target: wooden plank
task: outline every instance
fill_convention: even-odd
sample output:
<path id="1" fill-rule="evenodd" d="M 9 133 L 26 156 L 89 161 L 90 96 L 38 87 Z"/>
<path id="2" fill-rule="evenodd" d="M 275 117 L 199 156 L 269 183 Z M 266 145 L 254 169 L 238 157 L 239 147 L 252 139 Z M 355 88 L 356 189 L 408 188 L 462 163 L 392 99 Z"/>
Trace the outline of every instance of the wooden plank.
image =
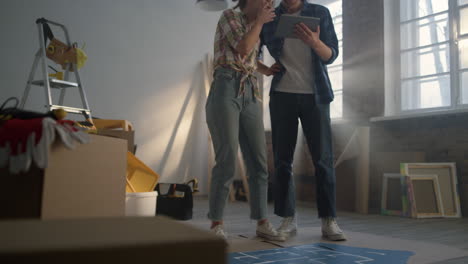
<path id="1" fill-rule="evenodd" d="M 369 204 L 369 164 L 370 156 L 369 158 L 370 146 L 369 142 L 370 136 L 370 127 L 366 126 L 356 127 L 351 137 L 343 151 L 339 156 L 334 165 L 335 168 L 339 167 L 341 163 L 348 160 L 355 159 L 356 161 L 356 170 L 354 171 L 355 181 L 356 182 L 354 191 L 355 193 L 355 202 L 354 206 L 357 213 L 368 214 Z"/>
<path id="2" fill-rule="evenodd" d="M 369 144 L 370 132 L 370 127 L 357 127 L 358 143 L 360 147 L 358 157 L 358 161 L 356 173 L 356 212 L 364 214 L 368 214 L 369 190 L 369 156 L 370 148 Z"/>

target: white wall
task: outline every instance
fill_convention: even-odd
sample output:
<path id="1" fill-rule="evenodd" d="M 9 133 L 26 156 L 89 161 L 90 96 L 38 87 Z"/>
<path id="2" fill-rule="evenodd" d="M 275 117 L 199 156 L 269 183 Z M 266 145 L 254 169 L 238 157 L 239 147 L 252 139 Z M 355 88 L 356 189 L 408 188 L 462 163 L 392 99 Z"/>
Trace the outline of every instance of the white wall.
<path id="1" fill-rule="evenodd" d="M 385 57 L 385 105 L 384 116 L 393 116 L 399 114 L 400 110 L 399 99 L 398 101 L 400 90 L 400 49 L 400 6 L 399 1 L 391 0 L 384 0 L 384 35 Z"/>
<path id="2" fill-rule="evenodd" d="M 137 156 L 162 176 L 162 182 L 182 181 L 185 173 L 203 180 L 207 176 L 207 130 L 204 115 L 205 98 L 203 92 L 200 63 L 205 54 L 212 51 L 214 32 L 220 12 L 206 12 L 197 8 L 195 1 L 181 0 L 139 0 L 133 1 L 117 0 L 81 1 L 63 0 L 2 0 L 0 4 L 0 33 L 2 37 L 0 44 L 0 103 L 10 96 L 21 97 L 38 43 L 38 36 L 35 19 L 42 17 L 68 25 L 72 40 L 81 44 L 86 43 L 85 51 L 90 58 L 81 72 L 83 81 L 94 116 L 109 119 L 126 119 L 131 121 L 136 129 Z M 27 109 L 42 110 L 45 100 L 42 88 L 35 87 L 27 104 Z M 69 93 L 64 101 L 68 105 L 76 105 L 78 94 Z"/>

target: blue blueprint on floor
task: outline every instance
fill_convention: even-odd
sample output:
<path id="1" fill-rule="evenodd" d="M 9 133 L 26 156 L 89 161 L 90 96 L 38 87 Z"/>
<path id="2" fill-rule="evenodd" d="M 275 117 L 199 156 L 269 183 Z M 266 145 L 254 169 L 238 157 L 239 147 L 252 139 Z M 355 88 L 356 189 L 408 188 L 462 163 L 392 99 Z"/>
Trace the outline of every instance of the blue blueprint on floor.
<path id="1" fill-rule="evenodd" d="M 344 246 L 333 244 L 317 243 L 315 244 L 303 245 L 299 246 L 249 252 L 241 252 L 229 254 L 229 264 L 306 264 L 310 263 L 317 264 L 323 263 L 330 264 L 346 264 L 350 263 L 365 264 L 405 264 L 413 253 L 408 251 L 382 250 Z"/>

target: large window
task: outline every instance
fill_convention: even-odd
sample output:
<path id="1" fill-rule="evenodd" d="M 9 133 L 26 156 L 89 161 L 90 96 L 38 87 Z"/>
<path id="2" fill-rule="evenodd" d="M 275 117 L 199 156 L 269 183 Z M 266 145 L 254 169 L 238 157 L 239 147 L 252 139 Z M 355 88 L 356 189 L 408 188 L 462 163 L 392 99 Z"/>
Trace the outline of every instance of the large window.
<path id="1" fill-rule="evenodd" d="M 401 80 L 400 101 L 400 108 L 402 112 L 442 109 L 451 109 L 461 107 L 468 102 L 468 44 L 468 0 L 400 0 L 400 45 L 401 59 L 400 76 Z"/>
<path id="2" fill-rule="evenodd" d="M 460 77 L 460 83 L 462 98 L 462 104 L 468 104 L 468 0 L 459 0 L 458 3 L 459 7 L 458 10 L 459 14 L 458 15 L 460 23 L 459 24 L 459 34 L 460 34 L 458 42 L 460 55 L 459 57 Z"/>

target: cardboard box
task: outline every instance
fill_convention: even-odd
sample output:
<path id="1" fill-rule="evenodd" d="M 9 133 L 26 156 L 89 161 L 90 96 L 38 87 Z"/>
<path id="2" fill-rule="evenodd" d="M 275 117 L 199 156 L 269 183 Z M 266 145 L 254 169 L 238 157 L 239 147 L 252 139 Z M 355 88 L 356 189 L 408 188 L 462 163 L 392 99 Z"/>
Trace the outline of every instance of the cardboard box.
<path id="1" fill-rule="evenodd" d="M 0 175 L 2 178 L 2 186 L 9 186 L 0 193 L 0 220 L 4 219 L 25 218 L 38 218 L 41 214 L 42 192 L 43 187 L 44 171 L 32 165 L 28 172 L 15 175 L 10 175 L 7 168 L 0 169 Z"/>
<path id="2" fill-rule="evenodd" d="M 226 264 L 227 242 L 209 232 L 166 218 L 156 217 L 128 217 L 123 218 L 41 221 L 35 220 L 7 221 L 0 222 L 0 263 L 65 263 L 69 264 L 98 263 L 139 263 L 202 264 Z"/>
<path id="3" fill-rule="evenodd" d="M 135 154 L 135 146 L 134 141 L 135 131 L 128 131 L 109 129 L 98 129 L 97 132 L 98 135 L 113 137 L 127 140 L 128 147 L 128 151 L 129 151 L 133 154 Z"/>
<path id="4" fill-rule="evenodd" d="M 0 219 L 25 218 L 57 219 L 64 218 L 112 217 L 125 216 L 125 183 L 127 160 L 126 156 L 127 150 L 127 144 L 124 140 L 115 138 L 90 135 L 91 142 L 87 144 L 77 144 L 75 150 L 70 150 L 64 147 L 60 141 L 56 141 L 50 148 L 48 168 L 41 170 L 34 166 L 26 173 L 11 176 L 7 169 L 0 170 L 2 177 L 2 185 L 6 187 L 0 194 Z"/>

